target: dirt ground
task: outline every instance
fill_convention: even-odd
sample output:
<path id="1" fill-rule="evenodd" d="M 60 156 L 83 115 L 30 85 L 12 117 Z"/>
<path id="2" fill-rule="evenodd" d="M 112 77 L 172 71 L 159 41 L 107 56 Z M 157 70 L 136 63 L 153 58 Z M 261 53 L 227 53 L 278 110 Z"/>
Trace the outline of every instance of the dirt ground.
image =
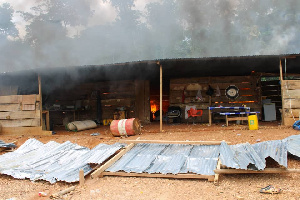
<path id="1" fill-rule="evenodd" d="M 138 199 L 167 199 L 177 200 L 188 199 L 300 199 L 300 173 L 290 173 L 288 174 L 258 174 L 220 175 L 219 182 L 219 186 L 215 186 L 212 182 L 205 180 L 177 179 L 149 178 L 127 177 L 116 177 L 106 176 L 102 178 L 91 179 L 89 175 L 86 177 L 86 181 L 83 187 L 77 186 L 74 191 L 64 196 L 63 199 L 81 200 L 98 199 L 104 200 L 125 199 L 135 200 Z M 209 126 L 206 124 L 164 124 L 162 133 L 159 132 L 159 123 L 152 123 L 147 125 L 143 125 L 141 134 L 127 138 L 130 139 L 152 140 L 201 141 L 220 141 L 224 140 L 233 144 L 243 143 L 248 142 L 252 144 L 269 140 L 280 140 L 292 135 L 300 134 L 300 131 L 293 130 L 291 127 L 284 127 L 276 122 L 271 123 L 259 122 L 259 130 L 248 130 L 248 125 L 237 125 L 231 124 L 228 128 L 221 124 L 216 124 Z M 43 181 L 18 180 L 6 175 L 0 175 L 0 199 L 30 200 L 41 199 L 49 199 L 52 194 L 77 184 L 79 183 L 71 184 L 61 182 L 53 184 Z M 69 132 L 57 127 L 55 130 L 56 134 L 49 136 L 0 136 L 0 140 L 3 140 L 8 143 L 13 141 L 18 146 L 22 145 L 28 138 L 35 138 L 42 142 L 54 141 L 59 142 L 70 141 L 86 147 L 92 148 L 101 143 L 112 144 L 119 141 L 120 138 L 112 136 L 108 126 L 99 126 L 98 128 L 79 132 Z M 258 191 L 267 185 L 272 185 L 282 189 L 281 194 L 263 194 Z M 293 157 L 288 157 L 288 168 L 293 168 L 300 169 L 300 161 Z M 38 192 L 47 192 L 47 197 L 41 197 L 38 196 Z M 101 133 L 97 136 L 91 136 L 91 133 Z"/>

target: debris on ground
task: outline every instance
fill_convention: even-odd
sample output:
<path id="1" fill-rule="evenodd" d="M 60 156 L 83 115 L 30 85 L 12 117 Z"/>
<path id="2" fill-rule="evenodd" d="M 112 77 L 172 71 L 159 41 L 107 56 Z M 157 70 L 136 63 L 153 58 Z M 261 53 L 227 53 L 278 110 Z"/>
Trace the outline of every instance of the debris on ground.
<path id="1" fill-rule="evenodd" d="M 263 188 L 261 188 L 260 193 L 273 194 L 277 194 L 281 192 L 281 190 L 282 189 L 278 188 L 273 187 L 275 186 L 269 185 Z"/>

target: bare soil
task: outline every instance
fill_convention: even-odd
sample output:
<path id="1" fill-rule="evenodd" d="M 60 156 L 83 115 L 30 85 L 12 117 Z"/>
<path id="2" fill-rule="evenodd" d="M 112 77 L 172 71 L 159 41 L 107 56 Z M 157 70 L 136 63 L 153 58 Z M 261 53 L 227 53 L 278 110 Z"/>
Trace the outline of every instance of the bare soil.
<path id="1" fill-rule="evenodd" d="M 105 199 L 109 200 L 113 199 L 128 199 L 132 200 L 139 199 L 170 199 L 174 200 L 191 199 L 300 199 L 300 173 L 290 173 L 288 174 L 251 174 L 229 175 L 220 175 L 219 186 L 215 186 L 212 182 L 205 180 L 177 179 L 151 178 L 125 177 L 113 177 L 109 176 L 101 178 L 92 179 L 88 175 L 85 184 L 82 188 L 77 183 L 71 184 L 60 182 L 53 184 L 43 181 L 32 182 L 29 180 L 18 180 L 6 175 L 0 175 L 0 199 L 7 199 L 12 198 L 21 200 L 49 199 L 50 195 L 74 185 L 78 185 L 74 191 L 64 196 L 63 199 L 81 200 L 90 199 Z M 252 144 L 269 140 L 280 140 L 292 135 L 300 134 L 300 132 L 292 129 L 291 127 L 284 127 L 277 123 L 273 123 L 259 122 L 259 130 L 248 130 L 248 125 L 238 125 L 230 124 L 229 128 L 221 124 L 216 124 L 209 126 L 206 124 L 164 124 L 162 133 L 159 132 L 159 123 L 152 123 L 147 125 L 143 125 L 141 134 L 129 137 L 128 139 L 154 140 L 199 141 L 220 141 L 224 140 L 231 144 L 245 143 L 246 142 Z M 57 134 L 50 136 L 0 136 L 0 139 L 6 142 L 15 142 L 17 146 L 22 145 L 28 138 L 35 138 L 42 142 L 54 141 L 62 143 L 66 141 L 70 141 L 86 147 L 92 148 L 101 143 L 112 144 L 119 141 L 120 137 L 113 137 L 110 132 L 109 126 L 99 126 L 98 128 L 79 132 L 69 132 L 59 127 L 54 130 Z M 272 185 L 282 189 L 281 194 L 263 194 L 258 191 L 267 185 Z M 288 159 L 288 168 L 293 168 L 300 169 L 300 160 L 289 156 Z M 47 192 L 47 197 L 41 197 L 38 196 L 38 192 Z M 97 136 L 91 136 L 91 133 L 101 133 Z"/>

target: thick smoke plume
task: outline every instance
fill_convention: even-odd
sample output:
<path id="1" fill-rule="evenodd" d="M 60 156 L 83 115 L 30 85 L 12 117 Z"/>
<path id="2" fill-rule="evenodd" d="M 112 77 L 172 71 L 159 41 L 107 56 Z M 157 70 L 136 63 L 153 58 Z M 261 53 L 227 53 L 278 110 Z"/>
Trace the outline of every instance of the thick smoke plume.
<path id="1" fill-rule="evenodd" d="M 267 0 L 263 1 L 255 0 L 155 0 L 149 1 L 135 0 L 107 0 L 103 1 L 91 0 L 39 0 L 28 9 L 28 5 L 19 4 L 15 7 L 11 4 L 6 4 L 0 0 L 0 72 L 40 68 L 62 67 L 84 65 L 96 65 L 145 60 L 172 58 L 190 58 L 224 56 L 262 55 L 300 53 L 300 41 L 298 32 L 300 21 L 300 2 L 296 0 Z M 27 25 L 22 28 L 19 25 L 20 21 Z M 137 5 L 146 5 L 142 10 Z"/>

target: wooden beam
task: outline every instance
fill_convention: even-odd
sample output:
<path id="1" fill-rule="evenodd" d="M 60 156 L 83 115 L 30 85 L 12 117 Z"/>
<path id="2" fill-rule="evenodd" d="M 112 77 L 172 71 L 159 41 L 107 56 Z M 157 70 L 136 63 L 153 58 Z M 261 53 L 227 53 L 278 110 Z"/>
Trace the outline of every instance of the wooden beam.
<path id="1" fill-rule="evenodd" d="M 160 132 L 162 132 L 162 111 L 163 113 L 162 108 L 162 94 L 163 96 L 162 91 L 162 86 L 163 88 L 162 81 L 162 65 L 160 65 Z"/>
<path id="2" fill-rule="evenodd" d="M 291 169 L 273 168 L 267 168 L 263 170 L 253 170 L 235 169 L 218 169 L 214 170 L 215 173 L 222 174 L 249 174 L 253 173 L 257 174 L 270 173 L 300 173 L 300 169 Z"/>
<path id="3" fill-rule="evenodd" d="M 281 90 L 282 106 L 282 112 L 283 112 L 283 108 L 285 107 L 284 102 L 284 96 L 283 92 L 285 83 L 284 83 L 283 79 L 282 64 L 281 58 L 280 60 L 279 66 L 280 70 L 280 80 Z M 282 125 L 285 125 L 284 117 L 283 113 L 282 114 L 281 112 L 282 120 Z"/>
<path id="4" fill-rule="evenodd" d="M 214 180 L 214 176 L 212 175 L 207 175 L 189 174 L 157 174 L 139 173 L 135 173 L 117 172 L 103 172 L 102 175 L 105 176 L 114 176 L 131 177 L 142 177 L 159 178 L 166 178 L 183 179 L 207 179 L 208 181 L 212 181 Z"/>
<path id="5" fill-rule="evenodd" d="M 214 181 L 214 185 L 218 185 L 219 183 L 219 173 L 215 173 Z M 220 159 L 218 159 L 217 166 L 216 170 L 217 169 L 218 171 L 221 167 L 221 163 Z"/>
<path id="6" fill-rule="evenodd" d="M 12 95 L 8 96 L 0 96 L 0 104 L 13 104 L 13 103 L 17 104 L 22 102 L 22 95 Z"/>
<path id="7" fill-rule="evenodd" d="M 84 186 L 85 179 L 84 178 L 84 171 L 82 168 L 79 172 L 79 180 L 80 186 Z"/>
<path id="8" fill-rule="evenodd" d="M 167 144 L 181 144 L 198 145 L 220 145 L 221 143 L 221 141 L 170 141 L 154 140 L 119 140 L 120 143 L 135 143 L 133 144 L 140 143 L 150 143 Z"/>
<path id="9" fill-rule="evenodd" d="M 39 95 L 38 95 L 40 99 L 40 106 L 39 104 L 40 108 L 40 110 L 39 108 L 40 112 L 40 125 L 41 127 L 43 122 L 42 113 L 42 93 L 41 78 L 39 74 L 38 77 L 38 83 L 39 91 Z"/>
<path id="10" fill-rule="evenodd" d="M 57 198 L 60 198 L 64 195 L 74 190 L 75 190 L 76 186 L 72 186 L 68 188 L 59 192 L 55 193 L 50 196 L 51 200 L 53 198 L 59 199 Z"/>
<path id="11" fill-rule="evenodd" d="M 93 178 L 98 177 L 103 175 L 101 173 L 103 172 L 112 165 L 118 160 L 125 154 L 134 147 L 135 144 L 133 143 L 131 143 L 122 150 L 111 159 L 95 171 L 91 174 L 91 178 Z"/>
<path id="12" fill-rule="evenodd" d="M 1 135 L 32 135 L 36 135 L 51 136 L 52 135 L 52 131 L 43 131 L 41 126 L 39 127 L 2 127 L 1 130 Z"/>
<path id="13" fill-rule="evenodd" d="M 4 127 L 39 127 L 40 125 L 40 118 L 35 118 L 37 119 L 24 119 L 8 120 L 0 120 L 0 122 L 3 128 Z"/>
<path id="14" fill-rule="evenodd" d="M 40 112 L 38 111 L 11 111 L 7 112 L 0 112 L 0 119 L 7 119 L 5 120 L 14 119 L 19 119 L 38 118 L 39 120 L 40 116 Z"/>

